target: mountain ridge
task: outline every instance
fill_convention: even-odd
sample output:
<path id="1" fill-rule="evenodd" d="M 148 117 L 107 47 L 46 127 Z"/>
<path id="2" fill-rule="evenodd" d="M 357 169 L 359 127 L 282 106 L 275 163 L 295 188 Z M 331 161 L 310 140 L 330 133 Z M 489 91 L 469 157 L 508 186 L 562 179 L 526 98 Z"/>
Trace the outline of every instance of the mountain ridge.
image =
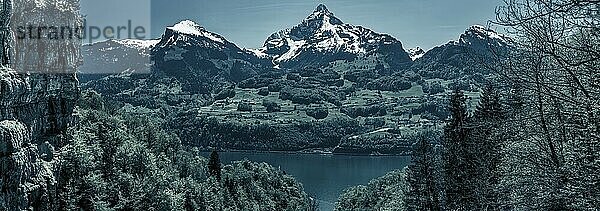
<path id="1" fill-rule="evenodd" d="M 297 68 L 303 68 L 307 66 L 302 63 L 311 63 L 311 65 L 317 67 L 326 65 L 331 62 L 338 60 L 352 60 L 362 56 L 368 56 L 377 54 L 383 57 L 388 66 L 398 67 L 406 63 L 409 65 L 412 61 L 404 50 L 400 41 L 389 35 L 375 32 L 365 27 L 345 23 L 335 16 L 324 4 L 320 4 L 313 12 L 299 24 L 290 28 L 281 30 L 270 35 L 264 43 L 262 47 L 256 50 L 262 54 L 267 55 L 273 60 L 273 64 L 278 67 Z"/>
<path id="2" fill-rule="evenodd" d="M 397 70 L 403 70 L 415 65 L 419 59 L 438 47 L 449 45 L 477 45 L 478 51 L 488 50 L 483 43 L 491 41 L 504 45 L 509 38 L 481 25 L 472 25 L 457 39 L 425 51 L 419 48 L 405 50 L 401 42 L 388 34 L 375 32 L 363 26 L 357 26 L 345 23 L 338 18 L 323 4 L 319 4 L 312 13 L 305 18 L 300 24 L 271 34 L 265 41 L 262 47 L 257 49 L 249 48 L 242 48 L 218 34 L 207 30 L 203 27 L 191 20 L 183 20 L 166 28 L 162 38 L 148 41 L 127 39 L 120 41 L 105 41 L 83 46 L 84 56 L 89 56 L 97 52 L 101 55 L 106 49 L 93 49 L 103 43 L 114 42 L 110 47 L 121 48 L 129 50 L 137 48 L 141 53 L 136 62 L 136 68 L 130 70 L 119 67 L 114 67 L 116 58 L 107 58 L 100 56 L 108 61 L 94 61 L 98 58 L 88 58 L 84 61 L 91 61 L 91 69 L 85 62 L 81 73 L 97 72 L 114 74 L 125 71 L 134 72 L 149 65 L 139 64 L 141 59 L 150 59 L 147 54 L 155 48 L 166 48 L 178 45 L 178 42 L 183 42 L 180 47 L 192 47 L 196 49 L 205 49 L 209 51 L 227 51 L 226 56 L 230 56 L 245 63 L 259 66 L 261 68 L 290 69 L 301 70 L 299 69 L 325 67 L 338 60 L 353 61 L 359 59 L 358 64 L 375 60 L 386 68 Z M 169 56 L 179 56 L 173 50 L 160 53 L 175 53 L 171 55 L 157 55 L 163 59 L 174 59 Z M 109 67 L 111 70 L 102 70 Z M 128 58 L 118 58 L 124 60 Z"/>

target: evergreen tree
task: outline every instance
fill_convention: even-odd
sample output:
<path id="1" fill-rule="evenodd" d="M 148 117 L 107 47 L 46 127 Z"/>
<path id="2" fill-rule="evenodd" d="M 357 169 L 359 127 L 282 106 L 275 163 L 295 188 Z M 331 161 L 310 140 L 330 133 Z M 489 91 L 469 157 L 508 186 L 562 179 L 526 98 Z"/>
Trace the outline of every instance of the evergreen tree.
<path id="1" fill-rule="evenodd" d="M 499 168 L 502 156 L 500 152 L 503 140 L 506 138 L 501 128 L 505 117 L 505 112 L 501 100 L 501 95 L 493 85 L 489 84 L 484 87 L 480 100 L 473 117 L 473 121 L 469 123 L 472 132 L 469 136 L 470 152 L 470 166 L 474 167 L 474 173 L 471 177 L 471 183 L 477 196 L 476 205 L 479 209 L 498 210 L 500 204 L 499 199 L 501 196 L 496 189 L 500 177 Z"/>
<path id="2" fill-rule="evenodd" d="M 408 210 L 419 210 L 429 211 L 440 210 L 439 192 L 438 185 L 438 177 L 436 161 L 436 156 L 430 139 L 435 138 L 436 134 L 429 132 L 425 132 L 419 135 L 418 140 L 414 148 L 412 158 L 412 163 L 407 170 L 408 193 L 405 199 Z"/>
<path id="3" fill-rule="evenodd" d="M 468 122 L 468 116 L 466 104 L 466 98 L 464 94 L 461 90 L 455 89 L 450 97 L 450 107 L 451 117 L 447 125 L 444 130 L 444 159 L 445 185 L 446 205 L 448 210 L 475 210 L 471 207 L 474 203 L 470 200 L 474 199 L 469 177 L 473 175 L 472 168 L 469 164 L 469 146 L 467 138 L 468 134 L 467 124 Z"/>
<path id="4" fill-rule="evenodd" d="M 483 88 L 479 103 L 476 108 L 474 118 L 480 121 L 487 121 L 490 123 L 499 124 L 498 120 L 502 119 L 504 116 L 504 111 L 503 106 L 501 102 L 501 96 L 499 91 L 492 84 L 488 84 Z"/>
<path id="5" fill-rule="evenodd" d="M 212 151 L 212 152 L 209 159 L 208 166 L 209 174 L 212 176 L 216 177 L 217 181 L 220 181 L 221 179 L 221 166 L 219 156 L 217 152 L 216 151 Z"/>

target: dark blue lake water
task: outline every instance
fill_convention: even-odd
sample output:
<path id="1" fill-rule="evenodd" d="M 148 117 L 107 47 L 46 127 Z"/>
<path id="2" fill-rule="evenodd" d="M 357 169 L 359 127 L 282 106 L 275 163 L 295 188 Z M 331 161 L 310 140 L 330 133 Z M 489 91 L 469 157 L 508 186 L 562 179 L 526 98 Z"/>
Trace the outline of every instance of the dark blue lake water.
<path id="1" fill-rule="evenodd" d="M 372 179 L 385 175 L 386 173 L 396 169 L 401 169 L 410 164 L 410 156 L 360 156 L 338 155 L 304 154 L 268 153 L 238 152 L 219 152 L 221 163 L 227 164 L 233 161 L 246 159 L 257 162 L 265 162 L 294 176 L 298 181 L 302 183 L 306 192 L 319 200 L 319 206 L 321 210 L 333 210 L 334 204 L 338 197 L 346 188 L 362 184 L 366 184 Z"/>

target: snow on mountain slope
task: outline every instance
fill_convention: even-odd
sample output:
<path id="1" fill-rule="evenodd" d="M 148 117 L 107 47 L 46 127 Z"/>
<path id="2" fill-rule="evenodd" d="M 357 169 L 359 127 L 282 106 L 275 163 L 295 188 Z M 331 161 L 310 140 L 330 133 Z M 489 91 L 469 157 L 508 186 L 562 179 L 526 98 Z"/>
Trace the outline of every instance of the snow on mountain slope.
<path id="1" fill-rule="evenodd" d="M 260 72 L 269 70 L 272 66 L 271 61 L 255 55 L 255 53 L 239 47 L 222 36 L 209 31 L 190 20 L 184 20 L 170 27 L 167 27 L 160 41 L 152 50 L 152 57 L 154 64 L 154 69 L 158 75 L 177 78 L 182 84 L 186 84 L 186 89 L 192 92 L 207 93 L 211 91 L 213 87 L 206 86 L 214 81 L 233 81 L 238 82 L 256 74 Z"/>
<path id="2" fill-rule="evenodd" d="M 189 20 L 185 20 L 166 28 L 165 32 L 153 50 L 155 62 L 162 62 L 173 59 L 178 60 L 182 60 L 188 57 L 189 62 L 195 63 L 199 60 L 209 60 L 214 61 L 218 60 L 222 61 L 227 60 L 238 60 L 256 64 L 260 63 L 259 58 L 256 54 L 257 52 L 246 49 L 242 49 L 219 34 L 211 32 L 202 27 L 198 24 Z M 265 55 L 259 56 L 264 57 Z"/>
<path id="3" fill-rule="evenodd" d="M 370 56 L 374 55 L 383 57 L 395 66 L 402 63 L 409 63 L 412 61 L 407 53 L 403 50 L 401 42 L 390 36 L 385 34 L 380 34 L 363 27 L 344 23 L 328 10 L 325 5 L 321 4 L 305 19 L 300 24 L 288 29 L 283 30 L 273 34 L 266 40 L 264 46 L 257 51 L 272 58 L 274 64 L 290 67 L 296 67 L 311 64 L 323 65 L 336 60 L 350 60 L 358 56 Z"/>
<path id="4" fill-rule="evenodd" d="M 246 49 L 243 49 L 249 53 L 253 54 L 258 57 L 261 58 L 269 58 L 269 55 L 265 53 L 261 49 L 257 49 L 245 48 Z"/>
<path id="5" fill-rule="evenodd" d="M 147 40 L 127 39 L 123 39 L 125 40 L 116 40 L 114 41 L 123 45 L 131 48 L 135 48 L 139 50 L 146 50 L 150 49 L 154 46 L 160 42 L 161 41 L 157 39 Z"/>
<path id="6" fill-rule="evenodd" d="M 168 29 L 182 33 L 192 35 L 205 37 L 217 42 L 224 43 L 224 38 L 217 34 L 207 31 L 202 27 L 198 24 L 190 20 L 185 20 L 173 25 L 175 26 L 168 27 Z"/>
<path id="7" fill-rule="evenodd" d="M 480 25 L 473 25 L 468 28 L 465 32 L 465 33 L 460 36 L 459 42 L 466 44 L 470 43 L 473 38 L 481 40 L 487 40 L 490 42 L 494 42 L 500 44 L 504 44 L 510 41 L 510 38 L 493 30 L 492 30 Z"/>
<path id="8" fill-rule="evenodd" d="M 464 33 L 460 35 L 459 40 L 452 40 L 445 44 L 435 47 L 416 59 L 411 69 L 424 77 L 432 78 L 455 79 L 478 73 L 485 75 L 489 73 L 486 68 L 480 67 L 482 62 L 490 63 L 511 49 L 511 38 L 479 25 L 475 25 L 466 29 Z"/>
<path id="9" fill-rule="evenodd" d="M 408 50 L 410 57 L 413 61 L 417 59 L 422 57 L 426 52 L 422 49 L 419 47 L 415 47 L 417 48 L 412 48 Z"/>

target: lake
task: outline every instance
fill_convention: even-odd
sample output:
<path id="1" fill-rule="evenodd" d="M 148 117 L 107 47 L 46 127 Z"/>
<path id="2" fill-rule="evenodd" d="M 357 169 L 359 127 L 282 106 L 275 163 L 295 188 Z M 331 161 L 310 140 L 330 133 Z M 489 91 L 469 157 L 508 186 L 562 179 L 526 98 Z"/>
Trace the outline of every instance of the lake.
<path id="1" fill-rule="evenodd" d="M 319 200 L 319 206 L 321 210 L 333 210 L 334 204 L 338 197 L 346 188 L 362 184 L 366 184 L 372 179 L 385 175 L 386 173 L 396 169 L 402 169 L 410 163 L 410 156 L 362 156 L 315 154 L 264 153 L 246 152 L 219 152 L 220 157 L 222 164 L 228 164 L 233 161 L 242 160 L 246 158 L 251 161 L 258 162 L 265 162 L 284 171 L 288 174 L 293 175 L 298 181 L 302 183 L 306 192 Z"/>

